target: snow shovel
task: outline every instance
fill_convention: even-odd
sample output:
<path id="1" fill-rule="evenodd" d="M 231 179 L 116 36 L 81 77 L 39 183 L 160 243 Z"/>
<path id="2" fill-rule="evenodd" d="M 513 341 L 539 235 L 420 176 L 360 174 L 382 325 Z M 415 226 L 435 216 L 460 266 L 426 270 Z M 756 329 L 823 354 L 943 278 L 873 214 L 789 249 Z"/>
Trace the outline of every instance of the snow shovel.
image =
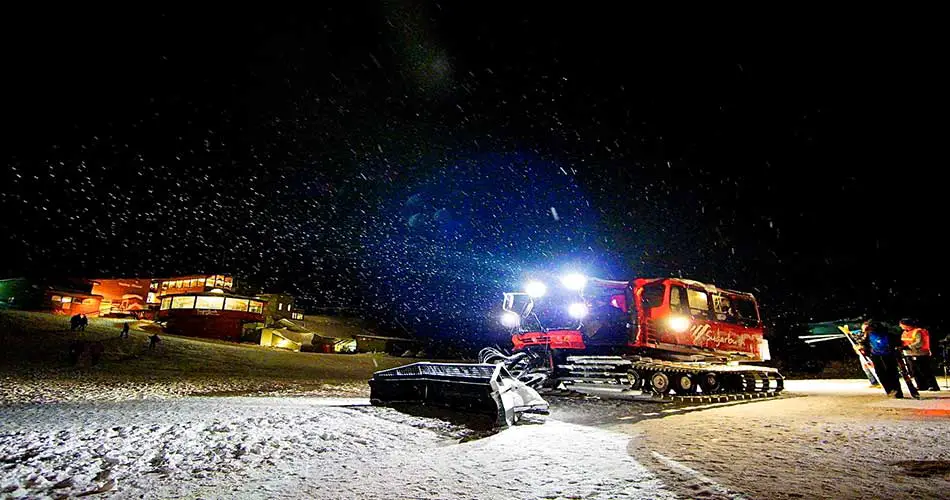
<path id="1" fill-rule="evenodd" d="M 375 405 L 419 404 L 441 406 L 456 410 L 497 415 L 497 424 L 510 426 L 517 422 L 523 412 L 547 414 L 549 404 L 533 389 L 511 375 L 502 364 L 462 364 L 419 362 L 409 365 L 375 372 L 369 383 L 371 388 L 371 403 Z"/>

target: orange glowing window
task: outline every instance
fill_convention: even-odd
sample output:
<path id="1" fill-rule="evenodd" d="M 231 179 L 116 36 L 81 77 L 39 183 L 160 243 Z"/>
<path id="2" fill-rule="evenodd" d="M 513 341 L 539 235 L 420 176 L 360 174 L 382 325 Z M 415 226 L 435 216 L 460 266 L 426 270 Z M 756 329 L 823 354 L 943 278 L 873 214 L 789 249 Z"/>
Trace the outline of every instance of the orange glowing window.
<path id="1" fill-rule="evenodd" d="M 248 299 L 227 298 L 225 302 L 224 308 L 225 310 L 240 311 L 248 311 L 249 301 Z"/>
<path id="2" fill-rule="evenodd" d="M 172 298 L 171 309 L 191 309 L 195 307 L 195 296 L 176 296 Z"/>
<path id="3" fill-rule="evenodd" d="M 218 296 L 199 296 L 197 300 L 196 309 L 204 309 L 219 310 L 223 309 L 224 302 L 225 298 Z"/>

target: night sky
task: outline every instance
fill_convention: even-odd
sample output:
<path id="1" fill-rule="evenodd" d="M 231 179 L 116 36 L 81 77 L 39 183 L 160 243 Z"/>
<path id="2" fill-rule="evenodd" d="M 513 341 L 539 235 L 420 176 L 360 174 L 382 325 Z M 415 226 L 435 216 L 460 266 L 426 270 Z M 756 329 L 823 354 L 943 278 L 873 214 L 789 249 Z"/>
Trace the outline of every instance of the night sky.
<path id="1" fill-rule="evenodd" d="M 613 279 L 665 275 L 688 277 L 756 293 L 768 323 L 869 314 L 894 319 L 912 314 L 939 326 L 943 321 L 945 154 L 933 154 L 943 146 L 945 97 L 938 40 L 894 19 L 830 21 L 779 29 L 779 16 L 748 26 L 710 24 L 700 30 L 644 12 L 496 8 L 477 2 L 441 3 L 383 2 L 272 15 L 251 11 L 127 14 L 119 21 L 101 13 L 26 13 L 5 33 L 6 166 L 0 190 L 0 232 L 5 249 L 0 275 L 149 276 L 228 271 L 253 288 L 294 293 L 311 307 L 351 307 L 416 331 L 461 339 L 491 334 L 503 290 L 519 287 L 531 274 L 571 269 Z"/>

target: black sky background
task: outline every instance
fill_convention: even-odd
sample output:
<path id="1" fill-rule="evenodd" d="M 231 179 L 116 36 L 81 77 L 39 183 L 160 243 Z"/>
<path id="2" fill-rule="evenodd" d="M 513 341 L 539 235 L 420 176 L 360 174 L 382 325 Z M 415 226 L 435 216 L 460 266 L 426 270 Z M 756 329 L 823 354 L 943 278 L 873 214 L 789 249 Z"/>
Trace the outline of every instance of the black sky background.
<path id="1" fill-rule="evenodd" d="M 383 2 L 318 8 L 317 12 L 126 13 L 33 13 L 11 18 L 5 37 L 7 156 L 0 201 L 4 254 L 1 275 L 142 276 L 221 271 L 234 273 L 251 286 L 297 293 L 312 307 L 345 306 L 399 321 L 414 330 L 464 338 L 474 329 L 489 332 L 501 290 L 515 288 L 532 272 L 567 265 L 609 278 L 671 274 L 756 292 L 769 323 L 867 314 L 894 319 L 911 314 L 942 326 L 944 199 L 943 110 L 940 35 L 914 19 L 817 16 L 804 24 L 761 12 L 756 22 L 689 26 L 653 13 L 569 8 L 497 8 L 482 4 Z"/>

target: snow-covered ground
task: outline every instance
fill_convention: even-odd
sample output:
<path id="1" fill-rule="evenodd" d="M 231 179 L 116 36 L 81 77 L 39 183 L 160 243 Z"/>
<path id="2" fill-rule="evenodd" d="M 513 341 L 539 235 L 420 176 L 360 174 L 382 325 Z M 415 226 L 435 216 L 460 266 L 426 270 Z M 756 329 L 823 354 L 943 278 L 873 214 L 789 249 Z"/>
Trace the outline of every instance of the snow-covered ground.
<path id="1" fill-rule="evenodd" d="M 0 485 L 5 496 L 54 496 L 101 492 L 118 497 L 180 498 L 673 498 L 658 479 L 626 453 L 629 437 L 614 432 L 554 421 L 522 425 L 478 439 L 462 439 L 469 431 L 437 419 L 409 416 L 390 409 L 367 406 L 365 400 L 314 398 L 250 398 L 244 397 L 10 406 L 0 410 Z"/>
<path id="2" fill-rule="evenodd" d="M 96 401 L 162 400 L 199 395 L 278 395 L 283 394 L 346 397 L 365 396 L 369 391 L 365 381 L 322 384 L 313 381 L 303 382 L 292 380 L 214 376 L 196 377 L 186 377 L 175 379 L 163 378 L 159 379 L 126 375 L 75 372 L 66 374 L 41 373 L 34 376 L 0 374 L 0 405 L 42 403 Z"/>
<path id="3" fill-rule="evenodd" d="M 67 497 L 94 492 L 113 498 L 614 498 L 816 498 L 941 498 L 950 490 L 950 391 L 923 394 L 924 400 L 893 400 L 861 381 L 789 381 L 787 396 L 772 400 L 687 407 L 654 403 L 576 398 L 552 398 L 552 414 L 496 433 L 478 430 L 478 426 L 369 406 L 365 399 L 321 397 L 177 397 L 131 384 L 123 394 L 108 386 L 99 393 L 78 385 L 89 400 L 62 399 L 54 403 L 7 404 L 0 409 L 0 497 Z"/>
<path id="4" fill-rule="evenodd" d="M 686 496 L 724 496 L 726 490 L 755 498 L 950 498 L 950 391 L 922 393 L 922 400 L 887 398 L 880 389 L 869 388 L 866 380 L 787 381 L 789 397 L 741 405 L 715 405 L 701 409 L 668 409 L 660 418 L 608 427 L 632 435 L 630 453 L 665 480 L 671 489 Z"/>

